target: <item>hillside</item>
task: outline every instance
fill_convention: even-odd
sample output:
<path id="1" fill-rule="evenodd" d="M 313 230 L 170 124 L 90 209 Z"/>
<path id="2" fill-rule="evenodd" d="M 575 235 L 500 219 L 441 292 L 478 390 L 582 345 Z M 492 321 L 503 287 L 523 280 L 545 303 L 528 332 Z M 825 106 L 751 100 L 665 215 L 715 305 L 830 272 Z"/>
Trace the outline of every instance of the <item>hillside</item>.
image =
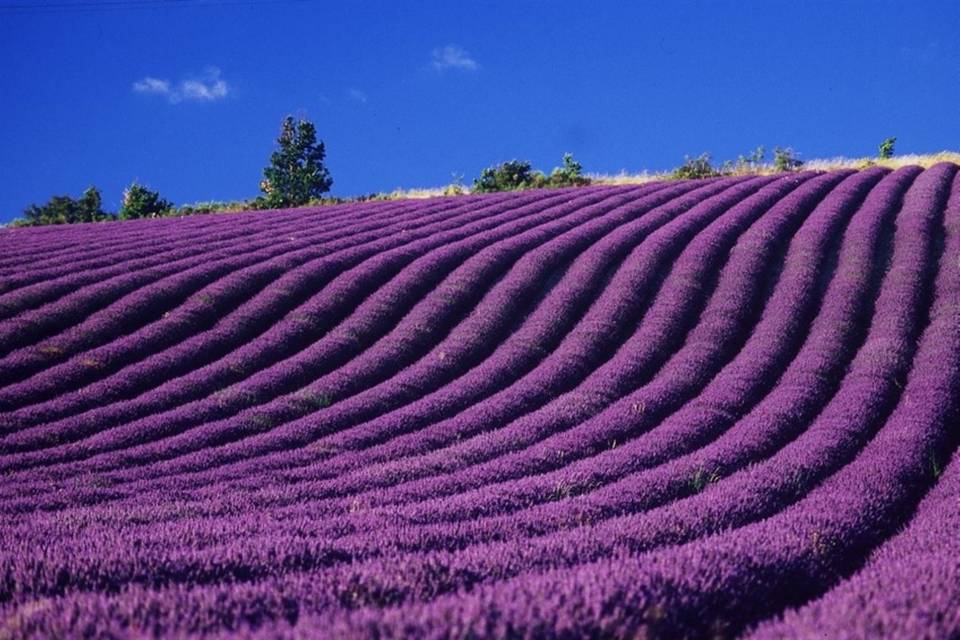
<path id="1" fill-rule="evenodd" d="M 235 635 L 352 638 L 403 637 L 947 637 L 960 633 L 960 420 L 960 175 L 955 164 L 869 168 L 363 203 L 319 208 L 0 231 L 0 588 L 0 637 Z"/>

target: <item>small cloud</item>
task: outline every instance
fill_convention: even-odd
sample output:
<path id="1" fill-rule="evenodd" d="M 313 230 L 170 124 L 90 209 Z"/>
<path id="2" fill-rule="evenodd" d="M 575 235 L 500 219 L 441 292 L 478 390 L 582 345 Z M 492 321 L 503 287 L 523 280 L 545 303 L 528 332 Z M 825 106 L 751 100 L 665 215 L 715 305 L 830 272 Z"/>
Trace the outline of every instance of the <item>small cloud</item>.
<path id="1" fill-rule="evenodd" d="M 466 71 L 476 71 L 479 67 L 478 63 L 463 49 L 454 45 L 448 45 L 444 47 L 435 49 L 431 53 L 432 61 L 432 66 L 438 71 L 443 71 L 449 69 L 454 69 Z"/>
<path id="2" fill-rule="evenodd" d="M 170 94 L 170 85 L 169 81 L 155 78 L 148 76 L 133 84 L 133 90 L 140 93 Z"/>
<path id="3" fill-rule="evenodd" d="M 133 84 L 134 91 L 140 93 L 146 93 L 166 96 L 167 100 L 173 104 L 188 101 L 208 102 L 218 100 L 227 96 L 229 92 L 229 86 L 221 77 L 221 70 L 216 67 L 208 67 L 201 77 L 186 78 L 175 85 L 168 80 L 155 78 L 149 76 Z"/>
<path id="4" fill-rule="evenodd" d="M 368 101 L 368 96 L 363 92 L 358 89 L 354 88 L 350 88 L 348 91 L 348 96 L 353 100 L 361 104 L 366 104 Z"/>
<path id="5" fill-rule="evenodd" d="M 228 84 L 220 77 L 221 73 L 217 67 L 209 67 L 200 79 L 188 79 L 181 82 L 177 93 L 181 100 L 214 101 L 226 97 L 228 90 Z"/>

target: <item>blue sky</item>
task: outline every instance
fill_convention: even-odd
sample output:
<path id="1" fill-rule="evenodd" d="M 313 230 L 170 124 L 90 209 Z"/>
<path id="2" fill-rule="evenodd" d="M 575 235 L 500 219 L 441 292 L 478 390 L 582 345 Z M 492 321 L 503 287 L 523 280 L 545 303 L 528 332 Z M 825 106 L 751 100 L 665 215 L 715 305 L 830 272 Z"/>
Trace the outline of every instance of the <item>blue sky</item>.
<path id="1" fill-rule="evenodd" d="M 325 143 L 336 196 L 449 183 L 454 172 L 473 179 L 484 166 L 517 157 L 549 171 L 565 151 L 573 152 L 588 171 L 607 172 L 667 169 L 705 150 L 721 161 L 762 145 L 792 146 L 806 158 L 873 154 L 884 136 L 898 136 L 898 154 L 960 148 L 960 2 L 735 2 L 661 3 L 503 2 L 320 2 L 288 0 L 0 0 L 0 222 L 18 215 L 26 205 L 59 194 L 78 194 L 91 183 L 102 189 L 108 210 L 117 208 L 124 186 L 137 179 L 177 203 L 253 197 L 282 119 L 288 113 L 311 119 Z"/>

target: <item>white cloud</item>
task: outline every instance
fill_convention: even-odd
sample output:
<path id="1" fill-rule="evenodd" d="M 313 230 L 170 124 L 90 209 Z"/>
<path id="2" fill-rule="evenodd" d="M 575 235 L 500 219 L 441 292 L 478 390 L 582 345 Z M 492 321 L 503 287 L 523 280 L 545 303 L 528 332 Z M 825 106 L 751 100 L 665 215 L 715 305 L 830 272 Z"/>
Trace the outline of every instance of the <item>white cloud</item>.
<path id="1" fill-rule="evenodd" d="M 226 81 L 221 78 L 221 70 L 216 67 L 208 67 L 201 76 L 183 79 L 175 85 L 166 79 L 160 79 L 148 76 L 133 84 L 134 92 L 162 95 L 166 97 L 169 102 L 175 104 L 186 101 L 194 101 L 207 102 L 219 100 L 227 96 L 229 92 L 229 87 Z"/>
<path id="2" fill-rule="evenodd" d="M 368 96 L 363 92 L 358 89 L 354 88 L 350 88 L 348 92 L 348 96 L 352 99 L 362 104 L 366 104 L 368 101 Z"/>
<path id="3" fill-rule="evenodd" d="M 214 66 L 208 69 L 203 78 L 199 79 L 188 79 L 180 83 L 179 92 L 182 100 L 189 100 L 210 101 L 220 99 L 226 96 L 228 92 L 228 85 L 220 76 L 220 70 Z"/>
<path id="4" fill-rule="evenodd" d="M 170 90 L 170 85 L 169 81 L 155 78 L 148 76 L 133 84 L 134 91 L 142 93 L 148 93 L 169 94 Z"/>
<path id="5" fill-rule="evenodd" d="M 457 46 L 451 44 L 440 48 L 434 49 L 431 54 L 432 60 L 432 66 L 438 71 L 443 71 L 449 69 L 454 69 L 466 71 L 476 71 L 479 67 L 478 63 L 463 49 Z"/>

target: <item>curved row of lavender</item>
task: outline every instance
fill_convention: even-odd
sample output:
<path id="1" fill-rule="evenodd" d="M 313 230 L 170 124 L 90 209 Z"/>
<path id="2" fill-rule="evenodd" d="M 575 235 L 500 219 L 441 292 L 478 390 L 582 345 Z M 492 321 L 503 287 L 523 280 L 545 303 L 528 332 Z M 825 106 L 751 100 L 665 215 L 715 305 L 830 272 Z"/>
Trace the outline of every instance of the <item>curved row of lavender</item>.
<path id="1" fill-rule="evenodd" d="M 0 637 L 222 636 L 368 638 L 529 637 L 960 638 L 960 174 L 954 164 L 934 167 L 788 174 L 362 204 L 301 210 L 2 231 L 0 243 Z"/>

